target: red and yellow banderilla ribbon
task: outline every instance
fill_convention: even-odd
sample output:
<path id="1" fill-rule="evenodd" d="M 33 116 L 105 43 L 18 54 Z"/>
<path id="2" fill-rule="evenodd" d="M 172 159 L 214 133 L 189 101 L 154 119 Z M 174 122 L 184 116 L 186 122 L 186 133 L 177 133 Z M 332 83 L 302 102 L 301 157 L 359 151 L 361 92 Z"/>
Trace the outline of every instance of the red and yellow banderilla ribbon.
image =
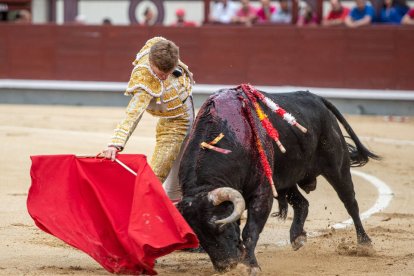
<path id="1" fill-rule="evenodd" d="M 252 133 L 255 140 L 259 156 L 260 162 L 263 168 L 263 170 L 271 188 L 273 196 L 276 198 L 278 196 L 273 179 L 273 175 L 272 170 L 261 142 L 259 137 L 258 130 L 254 122 L 254 119 L 252 113 L 248 104 L 249 102 L 248 100 L 240 96 L 240 100 L 244 103 L 243 107 L 245 111 L 246 117 L 247 115 L 247 120 L 250 125 L 252 129 Z"/>
<path id="2" fill-rule="evenodd" d="M 279 134 L 275 128 L 272 125 L 269 119 L 262 109 L 258 103 L 256 98 L 254 95 L 253 91 L 255 91 L 253 87 L 249 85 L 245 84 L 242 84 L 241 86 L 246 95 L 252 103 L 256 113 L 262 125 L 266 131 L 267 133 L 276 143 L 281 152 L 285 154 L 286 150 L 282 144 L 279 139 Z"/>
<path id="3" fill-rule="evenodd" d="M 201 148 L 206 149 L 206 148 L 220 153 L 225 154 L 231 153 L 231 150 L 224 149 L 214 146 L 216 144 L 224 137 L 224 134 L 222 133 L 220 133 L 215 139 L 208 143 L 204 142 L 203 142 L 200 144 Z"/>

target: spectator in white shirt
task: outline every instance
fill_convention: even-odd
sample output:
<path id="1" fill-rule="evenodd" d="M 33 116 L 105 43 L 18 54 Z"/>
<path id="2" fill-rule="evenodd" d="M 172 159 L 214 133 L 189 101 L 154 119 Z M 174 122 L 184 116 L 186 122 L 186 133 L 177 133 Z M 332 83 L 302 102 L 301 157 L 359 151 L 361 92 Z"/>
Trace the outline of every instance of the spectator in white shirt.
<path id="1" fill-rule="evenodd" d="M 289 0 L 279 0 L 280 8 L 275 11 L 271 16 L 271 22 L 274 23 L 278 23 L 287 24 L 291 23 L 292 19 L 292 17 L 290 7 L 290 3 L 287 1 Z"/>
<path id="2" fill-rule="evenodd" d="M 218 23 L 227 24 L 232 22 L 232 18 L 235 16 L 238 9 L 238 5 L 232 1 L 228 0 L 218 0 L 213 6 L 210 18 L 211 23 Z"/>

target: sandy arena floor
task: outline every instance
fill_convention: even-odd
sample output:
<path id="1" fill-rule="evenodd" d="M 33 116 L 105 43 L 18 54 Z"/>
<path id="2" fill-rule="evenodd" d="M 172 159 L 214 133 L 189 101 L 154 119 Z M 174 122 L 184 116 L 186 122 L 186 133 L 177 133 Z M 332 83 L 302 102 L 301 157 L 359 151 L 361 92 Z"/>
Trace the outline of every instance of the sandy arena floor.
<path id="1" fill-rule="evenodd" d="M 348 218 L 346 211 L 333 190 L 323 179 L 318 179 L 318 189 L 306 197 L 310 200 L 310 210 L 305 229 L 317 237 L 308 238 L 308 243 L 298 251 L 293 251 L 289 245 L 283 245 L 288 236 L 291 219 L 291 212 L 286 222 L 270 218 L 257 248 L 257 254 L 263 275 L 414 275 L 414 143 L 414 118 L 409 118 L 403 122 L 388 121 L 381 117 L 346 116 L 355 130 L 369 148 L 383 157 L 382 162 L 375 161 L 358 170 L 374 176 L 385 182 L 393 191 L 394 195 L 388 207 L 362 222 L 374 243 L 374 250 L 362 250 L 356 246 L 356 237 L 353 226 L 343 230 L 333 230 L 331 226 Z M 27 212 L 25 204 L 30 183 L 30 155 L 49 154 L 96 154 L 105 146 L 115 125 L 123 117 L 123 108 L 101 108 L 54 106 L 0 105 L 0 143 L 1 147 L 0 170 L 0 275 L 110 275 L 87 255 L 66 245 L 59 240 L 37 229 Z M 158 260 L 156 268 L 160 275 L 211 275 L 215 273 L 206 254 L 179 253 L 168 255 Z M 146 114 L 130 141 L 125 152 L 150 154 L 154 144 L 154 128 L 156 119 Z M 370 208 L 377 200 L 378 192 L 369 182 L 358 176 L 353 176 L 361 213 Z M 243 267 L 226 275 L 244 275 Z"/>

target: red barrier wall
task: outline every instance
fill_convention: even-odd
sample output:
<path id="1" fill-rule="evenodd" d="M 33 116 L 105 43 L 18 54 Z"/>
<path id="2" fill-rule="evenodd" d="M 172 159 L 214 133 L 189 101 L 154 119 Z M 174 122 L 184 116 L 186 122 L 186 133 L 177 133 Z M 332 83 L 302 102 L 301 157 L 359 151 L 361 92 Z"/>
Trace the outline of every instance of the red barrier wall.
<path id="1" fill-rule="evenodd" d="M 242 82 L 249 82 L 256 85 L 287 85 L 321 87 L 365 88 L 386 89 L 403 89 L 414 90 L 414 28 L 402 26 L 374 26 L 358 29 L 336 28 L 298 28 L 294 26 L 260 26 L 249 28 L 234 26 L 207 26 L 200 28 L 185 28 L 122 26 L 66 26 L 44 25 L 0 25 L 0 78 L 23 79 L 80 80 L 115 81 L 127 81 L 132 67 L 131 63 L 136 53 L 148 38 L 159 35 L 166 37 L 176 42 L 180 47 L 182 60 L 189 65 L 195 76 L 197 83 L 212 84 L 238 84 Z"/>

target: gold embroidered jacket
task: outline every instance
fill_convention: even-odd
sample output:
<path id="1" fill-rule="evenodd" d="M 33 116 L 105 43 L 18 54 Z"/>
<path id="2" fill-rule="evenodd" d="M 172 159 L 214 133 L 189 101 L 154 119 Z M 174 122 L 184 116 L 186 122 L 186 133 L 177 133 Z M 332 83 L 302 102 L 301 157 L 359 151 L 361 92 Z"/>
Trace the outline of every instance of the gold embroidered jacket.
<path id="1" fill-rule="evenodd" d="M 134 65 L 125 95 L 133 96 L 126 109 L 126 116 L 117 126 L 109 144 L 118 148 L 123 149 L 127 141 L 139 122 L 145 110 L 155 116 L 166 118 L 174 118 L 188 115 L 187 107 L 182 103 L 191 95 L 193 83 L 192 74 L 184 63 L 180 61 L 177 69 L 181 72 L 181 76 L 177 77 L 171 74 L 165 81 L 160 80 L 152 70 L 149 64 L 149 52 L 152 45 L 165 38 L 160 37 L 156 37 L 147 41 L 143 48 L 139 51 L 133 64 Z"/>

